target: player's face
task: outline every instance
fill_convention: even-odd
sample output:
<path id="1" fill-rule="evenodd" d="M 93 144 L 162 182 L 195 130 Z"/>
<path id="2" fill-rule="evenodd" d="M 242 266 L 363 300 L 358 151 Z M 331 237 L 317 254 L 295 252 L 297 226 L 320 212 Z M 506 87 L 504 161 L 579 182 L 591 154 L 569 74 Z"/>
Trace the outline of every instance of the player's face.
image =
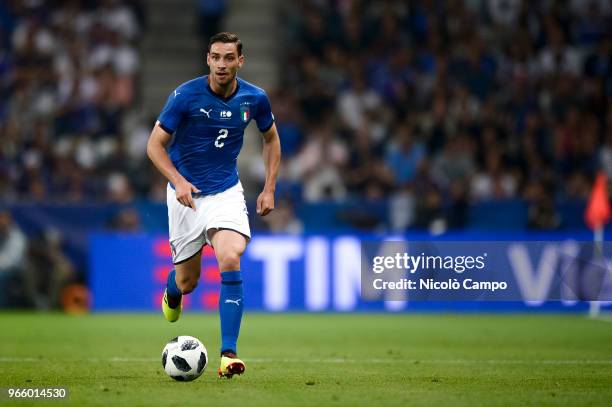
<path id="1" fill-rule="evenodd" d="M 236 76 L 238 70 L 242 65 L 244 61 L 244 56 L 238 54 L 236 43 L 226 43 L 218 42 L 212 44 L 210 51 L 207 55 L 207 63 L 210 69 L 210 77 L 219 87 L 224 87 L 231 83 Z"/>

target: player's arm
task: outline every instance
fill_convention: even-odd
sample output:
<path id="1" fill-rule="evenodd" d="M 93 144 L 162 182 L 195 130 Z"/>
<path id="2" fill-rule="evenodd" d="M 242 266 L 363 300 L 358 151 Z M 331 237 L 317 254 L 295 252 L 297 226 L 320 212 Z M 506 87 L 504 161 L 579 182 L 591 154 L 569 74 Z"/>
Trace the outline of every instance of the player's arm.
<path id="1" fill-rule="evenodd" d="M 167 154 L 166 147 L 173 136 L 163 129 L 158 121 L 155 125 L 148 140 L 147 149 L 147 154 L 150 159 L 158 170 L 174 185 L 177 199 L 180 203 L 195 210 L 195 204 L 192 197 L 192 192 L 200 192 L 197 188 L 187 181 L 178 171 Z"/>
<path id="2" fill-rule="evenodd" d="M 274 195 L 279 168 L 281 156 L 280 139 L 274 122 L 271 127 L 266 131 L 262 133 L 263 139 L 263 158 L 265 167 L 266 177 L 264 187 L 262 192 L 257 199 L 257 213 L 264 217 L 274 209 Z"/>

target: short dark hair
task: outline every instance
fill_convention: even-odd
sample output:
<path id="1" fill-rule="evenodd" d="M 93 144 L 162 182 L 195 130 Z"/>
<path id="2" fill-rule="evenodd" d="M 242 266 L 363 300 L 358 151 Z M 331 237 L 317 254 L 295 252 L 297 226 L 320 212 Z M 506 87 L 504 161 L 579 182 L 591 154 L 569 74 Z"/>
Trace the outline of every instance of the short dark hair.
<path id="1" fill-rule="evenodd" d="M 218 42 L 225 43 L 235 43 L 237 48 L 238 56 L 242 55 L 242 42 L 236 34 L 229 32 L 221 32 L 214 35 L 210 38 L 208 48 L 209 53 L 213 44 Z"/>

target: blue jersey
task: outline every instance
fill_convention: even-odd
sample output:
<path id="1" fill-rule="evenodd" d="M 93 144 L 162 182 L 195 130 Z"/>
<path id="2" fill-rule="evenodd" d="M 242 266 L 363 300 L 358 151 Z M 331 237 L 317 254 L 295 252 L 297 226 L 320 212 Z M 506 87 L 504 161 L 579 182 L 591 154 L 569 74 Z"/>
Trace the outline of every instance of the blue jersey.
<path id="1" fill-rule="evenodd" d="M 162 128 L 175 136 L 169 148 L 169 156 L 174 165 L 182 176 L 206 195 L 222 192 L 238 183 L 237 158 L 243 143 L 244 131 L 251 119 L 255 120 L 260 131 L 264 132 L 271 128 L 274 121 L 269 100 L 265 92 L 261 89 L 241 79 L 237 79 L 237 88 L 233 94 L 225 98 L 213 92 L 208 83 L 208 76 L 196 78 L 181 85 L 170 95 L 166 104 L 158 119 Z"/>

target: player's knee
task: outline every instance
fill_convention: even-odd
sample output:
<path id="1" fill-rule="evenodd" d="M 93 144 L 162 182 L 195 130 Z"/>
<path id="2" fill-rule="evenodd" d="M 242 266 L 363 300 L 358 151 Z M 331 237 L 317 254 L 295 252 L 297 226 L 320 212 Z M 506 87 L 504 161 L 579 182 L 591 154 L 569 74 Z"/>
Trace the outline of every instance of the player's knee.
<path id="1" fill-rule="evenodd" d="M 188 294 L 192 292 L 197 286 L 197 279 L 185 278 L 177 281 L 177 286 L 183 295 L 184 294 Z"/>
<path id="2" fill-rule="evenodd" d="M 219 257 L 219 265 L 222 270 L 238 270 L 240 267 L 240 254 L 236 251 L 229 251 L 222 253 Z"/>

